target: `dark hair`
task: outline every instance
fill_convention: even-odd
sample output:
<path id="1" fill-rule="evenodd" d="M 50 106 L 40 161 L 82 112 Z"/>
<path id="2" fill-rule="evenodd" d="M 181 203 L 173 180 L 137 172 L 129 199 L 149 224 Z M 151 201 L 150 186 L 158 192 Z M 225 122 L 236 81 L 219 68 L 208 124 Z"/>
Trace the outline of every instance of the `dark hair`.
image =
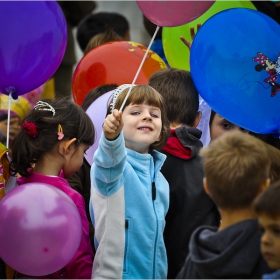
<path id="1" fill-rule="evenodd" d="M 169 134 L 169 124 L 166 113 L 165 103 L 162 96 L 158 93 L 155 89 L 148 85 L 135 85 L 131 90 L 131 92 L 126 101 L 123 110 L 130 104 L 142 104 L 146 102 L 149 105 L 157 107 L 161 110 L 162 128 L 160 135 L 160 140 L 155 142 L 156 143 L 151 144 L 150 149 L 154 149 L 159 150 L 166 144 Z M 126 88 L 128 89 L 123 90 L 119 96 L 115 104 L 115 109 L 119 110 L 130 88 Z M 109 105 L 107 113 L 111 113 L 110 107 Z"/>
<path id="2" fill-rule="evenodd" d="M 149 81 L 149 85 L 156 89 L 164 98 L 166 106 L 167 116 L 170 123 L 177 123 L 184 124 L 189 126 L 193 125 L 197 116 L 199 105 L 199 97 L 198 92 L 193 82 L 191 75 L 189 71 L 172 68 L 167 69 L 161 69 L 155 72 L 150 76 Z"/>
<path id="3" fill-rule="evenodd" d="M 91 104 L 98 98 L 104 94 L 117 88 L 119 86 L 116 84 L 106 84 L 99 86 L 95 88 L 90 91 L 89 92 L 86 96 L 81 106 L 81 107 L 85 112 Z"/>
<path id="4" fill-rule="evenodd" d="M 143 22 L 145 29 L 148 33 L 151 38 L 152 38 L 154 34 L 157 27 L 157 25 L 153 23 L 149 20 L 143 15 Z M 158 39 L 162 39 L 162 28 L 161 26 L 157 33 L 155 39 L 155 40 Z"/>
<path id="5" fill-rule="evenodd" d="M 79 24 L 77 28 L 77 41 L 82 51 L 84 51 L 91 38 L 97 34 L 105 32 L 107 26 L 111 27 L 118 35 L 124 38 L 126 34 L 129 29 L 129 24 L 126 18 L 122 15 L 117 13 L 109 12 L 101 12 L 97 13 L 91 14 L 85 17 Z"/>
<path id="6" fill-rule="evenodd" d="M 68 99 L 64 98 L 53 100 L 43 100 L 55 109 L 55 116 L 51 111 L 35 109 L 35 108 L 30 111 L 23 120 L 23 124 L 29 122 L 36 124 L 38 135 L 35 137 L 30 136 L 23 128 L 15 138 L 12 144 L 12 161 L 10 167 L 10 172 L 13 176 L 18 173 L 23 176 L 27 176 L 31 174 L 30 168 L 44 155 L 51 152 L 55 146 L 59 143 L 57 132 L 59 123 L 63 130 L 64 136 L 63 140 L 68 139 L 77 138 L 75 145 L 83 144 L 90 145 L 94 143 L 95 132 L 93 124 L 88 115 L 77 105 Z"/>
<path id="7" fill-rule="evenodd" d="M 257 138 L 258 138 L 270 145 L 280 150 L 280 140 L 279 135 L 274 135 L 273 133 L 267 134 L 260 134 L 252 132 L 250 132 L 250 134 Z"/>
<path id="8" fill-rule="evenodd" d="M 253 204 L 254 209 L 257 215 L 267 215 L 272 217 L 273 218 L 279 218 L 280 214 L 280 202 L 279 204 L 280 198 L 280 180 L 278 180 L 265 189 L 256 199 Z"/>

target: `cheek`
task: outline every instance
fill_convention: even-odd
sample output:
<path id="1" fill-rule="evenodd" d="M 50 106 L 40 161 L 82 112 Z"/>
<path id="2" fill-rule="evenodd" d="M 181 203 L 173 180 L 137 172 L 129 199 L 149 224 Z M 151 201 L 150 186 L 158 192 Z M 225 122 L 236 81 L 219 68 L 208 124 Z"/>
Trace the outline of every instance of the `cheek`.
<path id="1" fill-rule="evenodd" d="M 212 125 L 210 131 L 212 141 L 213 140 L 219 137 L 225 133 L 225 132 L 219 125 L 213 124 Z"/>

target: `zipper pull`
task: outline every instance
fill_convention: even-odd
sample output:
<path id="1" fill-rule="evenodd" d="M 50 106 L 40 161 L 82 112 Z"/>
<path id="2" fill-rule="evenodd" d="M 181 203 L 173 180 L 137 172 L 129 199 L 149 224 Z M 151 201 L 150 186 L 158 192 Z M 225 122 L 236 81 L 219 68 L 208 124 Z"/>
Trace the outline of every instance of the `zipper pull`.
<path id="1" fill-rule="evenodd" d="M 152 182 L 152 200 L 155 200 L 156 198 L 156 189 L 155 182 Z"/>

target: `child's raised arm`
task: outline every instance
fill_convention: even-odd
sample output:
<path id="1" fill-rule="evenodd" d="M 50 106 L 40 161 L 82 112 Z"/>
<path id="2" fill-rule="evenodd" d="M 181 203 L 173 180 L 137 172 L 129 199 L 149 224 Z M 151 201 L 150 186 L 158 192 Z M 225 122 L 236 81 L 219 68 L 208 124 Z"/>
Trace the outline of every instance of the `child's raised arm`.
<path id="1" fill-rule="evenodd" d="M 103 125 L 103 131 L 105 136 L 108 140 L 112 140 L 116 139 L 119 135 L 123 127 L 122 116 L 122 112 L 117 110 L 118 109 L 114 109 L 114 111 L 106 117 L 106 118 Z"/>

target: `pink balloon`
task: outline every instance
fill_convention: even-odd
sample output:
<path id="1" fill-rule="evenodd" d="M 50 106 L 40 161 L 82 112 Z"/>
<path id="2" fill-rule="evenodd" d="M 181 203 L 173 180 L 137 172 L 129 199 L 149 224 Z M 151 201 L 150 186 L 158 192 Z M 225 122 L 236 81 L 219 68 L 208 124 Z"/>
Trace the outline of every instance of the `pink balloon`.
<path id="1" fill-rule="evenodd" d="M 109 91 L 98 98 L 92 103 L 86 111 L 86 112 L 93 122 L 96 134 L 96 138 L 94 143 L 87 151 L 85 157 L 87 161 L 91 166 L 93 162 L 93 157 L 94 153 L 98 147 L 100 137 L 101 137 L 102 130 L 102 126 L 104 122 L 106 116 L 107 110 L 113 91 Z"/>
<path id="2" fill-rule="evenodd" d="M 47 275 L 56 271 L 64 267 L 73 258 L 79 247 L 82 235 L 82 230 L 81 219 L 77 208 L 73 201 L 63 192 L 56 187 L 41 183 L 27 183 L 19 186 L 8 192 L 0 202 L 0 258 L 7 264 L 15 270 L 21 273 L 32 276 L 38 276 Z"/>
<path id="3" fill-rule="evenodd" d="M 179 26 L 190 22 L 194 20 L 204 13 L 212 6 L 215 1 L 202 1 L 198 0 L 194 1 L 175 1 L 171 0 L 159 1 L 148 1 L 138 0 L 136 2 L 138 6 L 147 19 L 148 19 L 155 24 L 162 27 L 170 27 Z"/>

